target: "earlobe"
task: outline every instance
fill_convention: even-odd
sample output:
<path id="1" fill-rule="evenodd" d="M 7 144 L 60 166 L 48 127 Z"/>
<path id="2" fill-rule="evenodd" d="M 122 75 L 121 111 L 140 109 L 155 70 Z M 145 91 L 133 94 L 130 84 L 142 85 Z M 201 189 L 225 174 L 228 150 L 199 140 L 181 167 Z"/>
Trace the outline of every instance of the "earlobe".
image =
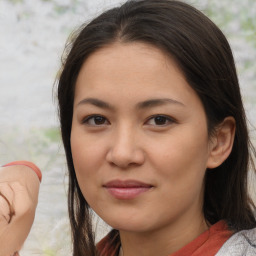
<path id="1" fill-rule="evenodd" d="M 230 154 L 232 150 L 235 134 L 235 129 L 236 125 L 235 120 L 234 118 L 230 116 L 231 117 L 226 117 L 222 123 L 216 128 L 216 131 L 214 136 L 211 140 L 210 145 L 210 150 L 207 164 L 207 168 L 211 169 L 219 166 L 227 159 Z"/>

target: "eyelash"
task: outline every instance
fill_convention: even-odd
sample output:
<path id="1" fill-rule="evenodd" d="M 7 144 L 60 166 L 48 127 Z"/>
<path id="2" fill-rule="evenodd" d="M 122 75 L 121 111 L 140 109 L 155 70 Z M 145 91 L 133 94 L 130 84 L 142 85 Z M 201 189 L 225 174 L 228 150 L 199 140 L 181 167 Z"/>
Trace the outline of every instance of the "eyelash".
<path id="1" fill-rule="evenodd" d="M 150 120 L 155 119 L 154 122 L 156 123 L 156 118 L 161 118 L 161 119 L 157 121 L 161 121 L 162 118 L 165 122 L 164 124 L 148 124 L 149 125 L 161 127 L 163 127 L 173 123 L 176 123 L 176 120 L 173 118 L 169 116 L 158 114 L 156 115 L 154 115 L 147 119 L 146 123 L 148 123 Z"/>
<path id="2" fill-rule="evenodd" d="M 91 115 L 87 117 L 81 122 L 84 124 L 86 124 L 92 126 L 101 126 L 106 124 L 96 124 L 96 122 L 95 124 L 96 118 L 100 118 L 103 119 L 104 123 L 105 122 L 107 121 L 108 122 L 107 124 L 109 124 L 109 123 L 106 118 L 104 116 L 100 115 Z M 94 120 L 94 124 L 89 124 L 90 119 L 91 120 Z"/>
<path id="3" fill-rule="evenodd" d="M 170 124 L 176 123 L 177 121 L 173 118 L 169 116 L 158 114 L 150 117 L 146 120 L 145 124 L 151 126 L 164 127 Z M 100 115 L 90 115 L 83 120 L 82 123 L 91 126 L 98 126 L 98 127 L 110 124 L 110 123 L 104 116 Z M 158 118 L 160 122 L 163 121 L 165 122 L 162 124 L 156 124 L 157 120 L 155 119 Z M 155 124 L 150 124 L 149 122 L 150 120 L 154 120 Z M 92 120 L 95 122 L 92 124 L 88 123 Z M 96 118 L 98 118 L 98 121 L 96 121 Z M 96 122 L 101 122 L 97 124 Z"/>

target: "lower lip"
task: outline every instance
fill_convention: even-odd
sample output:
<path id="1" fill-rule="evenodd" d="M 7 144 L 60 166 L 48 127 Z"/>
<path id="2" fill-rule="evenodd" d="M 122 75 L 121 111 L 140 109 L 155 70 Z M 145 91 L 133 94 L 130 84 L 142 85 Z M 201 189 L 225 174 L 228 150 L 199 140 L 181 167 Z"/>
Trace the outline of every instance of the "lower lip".
<path id="1" fill-rule="evenodd" d="M 152 188 L 150 187 L 133 187 L 129 188 L 113 187 L 106 187 L 107 190 L 111 195 L 117 199 L 127 200 L 129 199 L 133 199 L 146 192 L 150 190 Z"/>

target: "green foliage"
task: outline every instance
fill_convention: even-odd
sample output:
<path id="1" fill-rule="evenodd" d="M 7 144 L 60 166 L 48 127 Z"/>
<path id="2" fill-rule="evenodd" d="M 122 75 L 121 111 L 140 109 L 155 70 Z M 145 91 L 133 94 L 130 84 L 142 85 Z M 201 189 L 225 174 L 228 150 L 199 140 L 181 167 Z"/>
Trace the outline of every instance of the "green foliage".
<path id="1" fill-rule="evenodd" d="M 44 132 L 45 137 L 49 139 L 52 142 L 60 142 L 60 132 L 58 128 L 47 128 L 49 129 L 45 129 Z"/>
<path id="2" fill-rule="evenodd" d="M 242 19 L 241 26 L 243 30 L 247 32 L 246 35 L 247 40 L 251 42 L 254 46 L 256 49 L 256 18 L 250 17 L 246 17 L 246 15 L 244 19 Z"/>
<path id="3" fill-rule="evenodd" d="M 67 11 L 71 8 L 67 6 L 57 5 L 54 7 L 55 12 L 58 14 L 63 14 L 67 12 Z"/>
<path id="4" fill-rule="evenodd" d="M 15 4 L 19 3 L 23 3 L 25 1 L 23 0 L 7 0 L 10 2 Z"/>
<path id="5" fill-rule="evenodd" d="M 56 256 L 56 253 L 53 251 L 55 250 L 47 249 L 45 251 L 44 249 L 43 256 Z"/>

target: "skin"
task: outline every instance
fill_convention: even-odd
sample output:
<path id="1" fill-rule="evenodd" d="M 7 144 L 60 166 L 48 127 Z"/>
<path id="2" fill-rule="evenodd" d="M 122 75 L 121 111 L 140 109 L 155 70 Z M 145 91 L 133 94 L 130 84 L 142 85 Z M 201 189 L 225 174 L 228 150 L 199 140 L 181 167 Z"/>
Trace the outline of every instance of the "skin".
<path id="1" fill-rule="evenodd" d="M 220 140 L 216 137 L 209 139 L 205 112 L 200 99 L 187 82 L 175 62 L 159 49 L 143 43 L 116 43 L 101 49 L 94 53 L 86 60 L 81 69 L 76 84 L 71 139 L 72 156 L 79 185 L 85 198 L 94 211 L 111 226 L 119 230 L 123 251 L 125 256 L 161 255 L 165 256 L 179 249 L 194 239 L 208 228 L 202 212 L 205 172 L 208 167 L 213 168 L 220 164 L 228 155 L 232 147 L 232 138 L 234 131 L 234 121 L 230 118 L 222 125 Z M 108 181 L 117 180 L 135 180 L 150 184 L 151 188 L 131 199 L 120 199 L 113 196 L 104 186 Z M 220 146 L 219 141 L 226 146 L 224 151 Z"/>
<path id="2" fill-rule="evenodd" d="M 0 191 L 3 196 L 0 196 L 0 242 L 5 245 L 0 247 L 0 256 L 20 255 L 17 253 L 21 248 L 29 233 L 33 223 L 36 208 L 38 200 L 39 189 L 40 181 L 35 173 L 30 167 L 18 165 L 20 166 L 9 166 L 0 168 Z M 10 220 L 10 207 L 6 200 L 7 199 L 15 213 Z"/>

